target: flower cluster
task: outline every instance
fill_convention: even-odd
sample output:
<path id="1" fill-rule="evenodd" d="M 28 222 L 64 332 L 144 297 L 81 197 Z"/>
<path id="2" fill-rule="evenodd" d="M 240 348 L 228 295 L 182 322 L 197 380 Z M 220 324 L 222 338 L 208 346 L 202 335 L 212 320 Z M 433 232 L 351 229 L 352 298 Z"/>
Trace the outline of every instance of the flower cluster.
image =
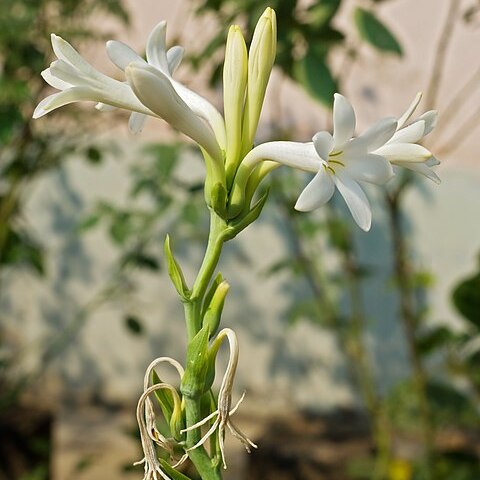
<path id="1" fill-rule="evenodd" d="M 319 131 L 308 144 L 282 141 L 265 143 L 252 148 L 268 81 L 276 53 L 276 20 L 274 11 L 268 7 L 258 22 L 248 53 L 240 27 L 232 25 L 227 40 L 224 69 L 224 118 L 210 102 L 174 79 L 173 75 L 183 58 L 183 47 L 166 48 L 166 22 L 162 21 L 152 31 L 147 41 L 146 61 L 128 46 L 118 41 L 107 41 L 107 53 L 112 62 L 125 73 L 125 83 L 102 74 L 85 61 L 71 45 L 56 35 L 52 35 L 53 50 L 58 58 L 41 74 L 48 83 L 61 91 L 44 99 L 35 110 L 34 117 L 39 117 L 65 104 L 87 100 L 96 102 L 99 111 L 117 107 L 131 111 L 129 126 L 133 132 L 140 132 L 148 115 L 164 119 L 173 127 L 193 139 L 201 148 L 207 163 L 206 200 L 222 217 L 231 220 L 248 211 L 254 191 L 265 174 L 281 164 L 313 173 L 314 177 L 300 194 L 295 206 L 298 211 L 310 211 L 326 203 L 332 196 L 336 187 L 343 197 L 356 223 L 365 231 L 371 227 L 371 208 L 360 183 L 386 184 L 394 174 L 393 166 L 408 168 L 438 182 L 438 178 L 431 168 L 439 162 L 418 142 L 434 128 L 437 115 L 435 111 L 426 112 L 407 125 L 421 98 L 420 93 L 401 118 L 384 118 L 355 138 L 355 114 L 349 101 L 339 93 L 335 95 L 333 111 L 333 134 Z"/>

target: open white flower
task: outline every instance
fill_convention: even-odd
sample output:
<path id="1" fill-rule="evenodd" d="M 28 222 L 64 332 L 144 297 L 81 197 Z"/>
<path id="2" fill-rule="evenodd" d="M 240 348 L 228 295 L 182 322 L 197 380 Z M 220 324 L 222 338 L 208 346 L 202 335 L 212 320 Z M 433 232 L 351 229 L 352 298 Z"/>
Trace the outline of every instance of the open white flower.
<path id="1" fill-rule="evenodd" d="M 383 146 L 376 150 L 374 153 L 385 157 L 394 165 L 407 168 L 423 175 L 432 180 L 436 183 L 440 183 L 440 179 L 431 168 L 440 163 L 432 154 L 429 150 L 422 146 L 417 144 L 423 137 L 427 135 L 435 128 L 437 120 L 437 111 L 432 110 L 423 114 L 406 126 L 406 124 L 413 114 L 422 98 L 422 94 L 418 93 L 416 97 L 398 121 L 397 130 L 390 140 Z"/>
<path id="2" fill-rule="evenodd" d="M 107 105 L 149 115 L 154 114 L 138 100 L 128 84 L 118 81 L 103 74 L 97 70 L 81 57 L 81 56 L 67 41 L 52 33 L 51 40 L 53 49 L 58 59 L 42 72 L 42 76 L 48 84 L 61 91 L 48 96 L 39 103 L 34 112 L 33 117 L 38 118 L 62 106 L 79 101 L 87 101 L 100 102 Z"/>
<path id="3" fill-rule="evenodd" d="M 339 94 L 335 94 L 333 115 L 334 131 L 333 136 L 327 132 L 319 132 L 313 138 L 313 142 L 306 143 L 286 142 L 270 142 L 257 146 L 247 155 L 242 163 L 242 169 L 249 171 L 260 162 L 268 160 L 316 174 L 300 195 L 294 207 L 300 211 L 310 211 L 323 205 L 330 200 L 336 187 L 345 200 L 354 220 L 363 230 L 368 231 L 371 225 L 371 210 L 367 197 L 358 182 L 365 182 L 377 184 L 384 184 L 392 177 L 393 173 L 390 163 L 375 151 L 389 140 L 396 130 L 397 122 L 394 118 L 384 118 L 357 138 L 353 138 L 356 120 L 352 106 L 347 99 Z"/>
<path id="4" fill-rule="evenodd" d="M 202 420 L 181 431 L 184 432 L 191 431 L 207 423 L 214 418 L 214 422 L 204 436 L 192 447 L 187 450 L 187 452 L 197 448 L 204 444 L 211 435 L 218 429 L 219 446 L 221 451 L 223 466 L 227 469 L 225 457 L 224 439 L 225 429 L 227 427 L 235 438 L 239 439 L 250 454 L 250 447 L 257 448 L 257 446 L 242 433 L 235 425 L 230 418 L 237 410 L 244 398 L 244 393 L 233 408 L 231 406 L 232 400 L 231 400 L 234 378 L 238 362 L 239 351 L 237 337 L 233 330 L 226 328 L 219 332 L 211 347 L 217 349 L 226 337 L 229 343 L 230 351 L 230 355 L 228 363 L 221 385 L 218 397 L 218 408 L 213 412 Z"/>
<path id="5" fill-rule="evenodd" d="M 107 53 L 112 62 L 120 69 L 124 71 L 130 63 L 150 65 L 158 70 L 168 78 L 177 93 L 195 114 L 202 118 L 210 125 L 216 136 L 221 148 L 225 148 L 225 127 L 223 118 L 216 108 L 204 98 L 172 78 L 183 57 L 184 51 L 183 47 L 176 46 L 166 49 L 166 31 L 167 23 L 162 20 L 152 31 L 148 38 L 146 48 L 146 61 L 132 49 L 121 41 L 109 40 L 106 45 Z M 145 121 L 145 116 L 135 112 L 130 116 L 129 127 L 134 133 L 141 130 Z"/>

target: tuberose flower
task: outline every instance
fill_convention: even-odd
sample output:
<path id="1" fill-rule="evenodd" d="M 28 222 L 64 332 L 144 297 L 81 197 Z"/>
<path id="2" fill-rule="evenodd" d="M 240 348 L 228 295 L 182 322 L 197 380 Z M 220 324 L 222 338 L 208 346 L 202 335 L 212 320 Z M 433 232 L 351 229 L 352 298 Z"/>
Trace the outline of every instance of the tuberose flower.
<path id="1" fill-rule="evenodd" d="M 98 71 L 85 60 L 81 56 L 71 45 L 59 36 L 52 34 L 51 39 L 53 50 L 58 59 L 51 64 L 41 75 L 48 84 L 61 91 L 49 96 L 42 100 L 34 111 L 33 118 L 38 118 L 62 106 L 79 101 L 89 101 L 100 102 L 107 105 L 149 115 L 154 114 L 140 102 L 131 89 L 129 85 L 109 77 Z"/>
<path id="2" fill-rule="evenodd" d="M 399 118 L 396 132 L 386 144 L 374 152 L 385 157 L 394 165 L 407 168 L 425 176 L 438 184 L 441 180 L 431 168 L 440 163 L 432 154 L 429 150 L 422 146 L 417 144 L 421 139 L 427 135 L 435 128 L 438 116 L 437 111 L 432 110 L 424 113 L 409 124 L 405 126 L 415 111 L 422 97 L 422 93 L 418 93 L 413 101 L 402 116 Z"/>
<path id="3" fill-rule="evenodd" d="M 121 41 L 109 40 L 106 45 L 107 53 L 112 62 L 120 69 L 125 71 L 128 65 L 132 63 L 148 65 L 156 69 L 168 78 L 176 92 L 195 114 L 204 119 L 211 127 L 214 132 L 221 147 L 225 149 L 225 127 L 223 118 L 216 108 L 207 100 L 174 79 L 173 75 L 180 64 L 184 53 L 183 46 L 174 46 L 166 50 L 166 33 L 167 25 L 166 21 L 161 21 L 152 30 L 148 38 L 146 48 L 146 61 L 132 49 Z M 146 118 L 143 114 L 133 113 L 128 124 L 133 132 L 141 131 Z"/>
<path id="4" fill-rule="evenodd" d="M 363 230 L 368 231 L 371 225 L 371 210 L 369 202 L 359 182 L 366 182 L 380 185 L 386 183 L 394 174 L 389 162 L 375 151 L 390 139 L 396 130 L 397 122 L 394 118 L 384 118 L 357 138 L 353 138 L 356 120 L 352 106 L 346 98 L 339 94 L 335 94 L 333 114 L 334 131 L 333 136 L 327 132 L 318 132 L 309 143 L 285 142 L 269 142 L 258 146 L 249 152 L 242 163 L 242 170 L 249 171 L 262 161 L 272 161 L 316 174 L 314 178 L 309 182 L 298 198 L 295 208 L 300 211 L 310 211 L 323 205 L 330 200 L 336 187 L 344 199 L 355 221 Z"/>

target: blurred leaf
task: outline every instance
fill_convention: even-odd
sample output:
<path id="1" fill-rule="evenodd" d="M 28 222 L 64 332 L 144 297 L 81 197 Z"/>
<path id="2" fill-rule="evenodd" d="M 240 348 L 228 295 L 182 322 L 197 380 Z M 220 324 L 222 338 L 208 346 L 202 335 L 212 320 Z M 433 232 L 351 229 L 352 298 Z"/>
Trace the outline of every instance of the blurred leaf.
<path id="1" fill-rule="evenodd" d="M 417 340 L 417 347 L 422 355 L 429 355 L 433 353 L 439 349 L 447 346 L 456 340 L 456 335 L 448 328 L 444 326 L 440 326 L 431 329 L 427 332 L 421 335 Z"/>
<path id="2" fill-rule="evenodd" d="M 304 57 L 297 61 L 294 67 L 294 74 L 295 78 L 311 96 L 328 108 L 332 108 L 334 94 L 338 89 L 336 81 L 333 77 L 326 63 L 325 54 L 310 46 Z"/>
<path id="3" fill-rule="evenodd" d="M 20 266 L 32 268 L 34 270 L 40 275 L 45 275 L 43 252 L 40 246 L 25 232 L 17 232 L 10 229 L 7 234 L 7 238 L 4 249 L 0 254 L 0 264 L 12 266 Z"/>
<path id="4" fill-rule="evenodd" d="M 89 162 L 93 164 L 99 164 L 102 160 L 102 154 L 101 150 L 96 147 L 90 146 L 86 151 L 86 157 Z"/>
<path id="5" fill-rule="evenodd" d="M 154 271 L 160 271 L 160 264 L 157 258 L 142 251 L 133 251 L 127 253 L 123 259 L 122 263 L 125 265 L 133 266 L 144 269 Z"/>
<path id="6" fill-rule="evenodd" d="M 357 7 L 354 12 L 354 20 L 359 34 L 362 39 L 380 51 L 393 53 L 402 56 L 403 52 L 401 46 L 395 37 L 385 25 L 371 12 L 362 8 Z"/>
<path id="7" fill-rule="evenodd" d="M 81 233 L 89 230 L 97 226 L 102 217 L 101 213 L 96 212 L 94 213 L 89 215 L 82 219 L 77 226 L 77 231 Z"/>
<path id="8" fill-rule="evenodd" d="M 314 28 L 321 29 L 330 23 L 330 22 L 339 9 L 342 0 L 319 0 L 308 8 L 308 21 Z"/>
<path id="9" fill-rule="evenodd" d="M 453 291 L 452 296 L 453 303 L 457 310 L 463 317 L 474 325 L 478 329 L 480 329 L 480 272 L 459 283 Z"/>
<path id="10" fill-rule="evenodd" d="M 136 316 L 132 315 L 128 315 L 125 319 L 125 325 L 129 332 L 133 334 L 134 335 L 142 335 L 144 332 L 144 328 L 142 323 L 140 319 Z"/>

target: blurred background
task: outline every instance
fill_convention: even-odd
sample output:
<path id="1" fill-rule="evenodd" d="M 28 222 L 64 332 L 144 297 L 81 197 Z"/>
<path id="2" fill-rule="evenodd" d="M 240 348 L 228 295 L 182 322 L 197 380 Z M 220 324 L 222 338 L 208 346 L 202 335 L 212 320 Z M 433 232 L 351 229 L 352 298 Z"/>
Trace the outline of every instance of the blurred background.
<path id="1" fill-rule="evenodd" d="M 168 20 L 167 43 L 185 46 L 186 55 L 176 77 L 221 108 L 223 47 L 229 23 L 240 23 L 248 40 L 265 6 L 276 8 L 278 21 L 278 60 L 269 84 L 258 140 L 285 139 L 308 142 L 318 130 L 330 129 L 333 92 L 344 93 L 354 104 L 359 132 L 381 116 L 400 116 L 419 90 L 425 92 L 420 110 L 438 109 L 441 120 L 426 142 L 442 163 L 438 170 L 443 184 L 401 173 L 385 190 L 368 191 L 375 215 L 371 232 L 364 234 L 354 225 L 340 198 L 313 214 L 300 214 L 292 208 L 308 177 L 280 169 L 270 178 L 270 198 L 260 220 L 226 247 L 219 267 L 233 288 L 224 311 L 224 324 L 237 330 L 241 350 L 235 394 L 248 393 L 236 420 L 260 448 L 248 457 L 241 446 L 227 437 L 230 462 L 225 479 L 428 480 L 478 480 L 480 476 L 480 216 L 479 120 L 480 116 L 480 2 L 476 0 L 176 0 L 1 0 L 0 13 L 0 480 L 64 480 L 140 478 L 144 471 L 130 465 L 141 457 L 134 414 L 146 367 L 155 356 L 170 356 L 182 360 L 185 354 L 183 310 L 165 270 L 162 241 L 169 232 L 187 277 L 191 280 L 200 263 L 209 226 L 202 193 L 203 165 L 198 150 L 158 120 L 150 119 L 140 136 L 128 133 L 126 112 L 99 113 L 90 105 L 72 104 L 39 120 L 30 119 L 35 105 L 51 91 L 39 74 L 53 59 L 49 36 L 52 31 L 69 41 L 99 70 L 121 80 L 123 74 L 110 63 L 102 44 L 109 38 L 120 39 L 142 54 L 150 30 L 162 19 Z"/>

